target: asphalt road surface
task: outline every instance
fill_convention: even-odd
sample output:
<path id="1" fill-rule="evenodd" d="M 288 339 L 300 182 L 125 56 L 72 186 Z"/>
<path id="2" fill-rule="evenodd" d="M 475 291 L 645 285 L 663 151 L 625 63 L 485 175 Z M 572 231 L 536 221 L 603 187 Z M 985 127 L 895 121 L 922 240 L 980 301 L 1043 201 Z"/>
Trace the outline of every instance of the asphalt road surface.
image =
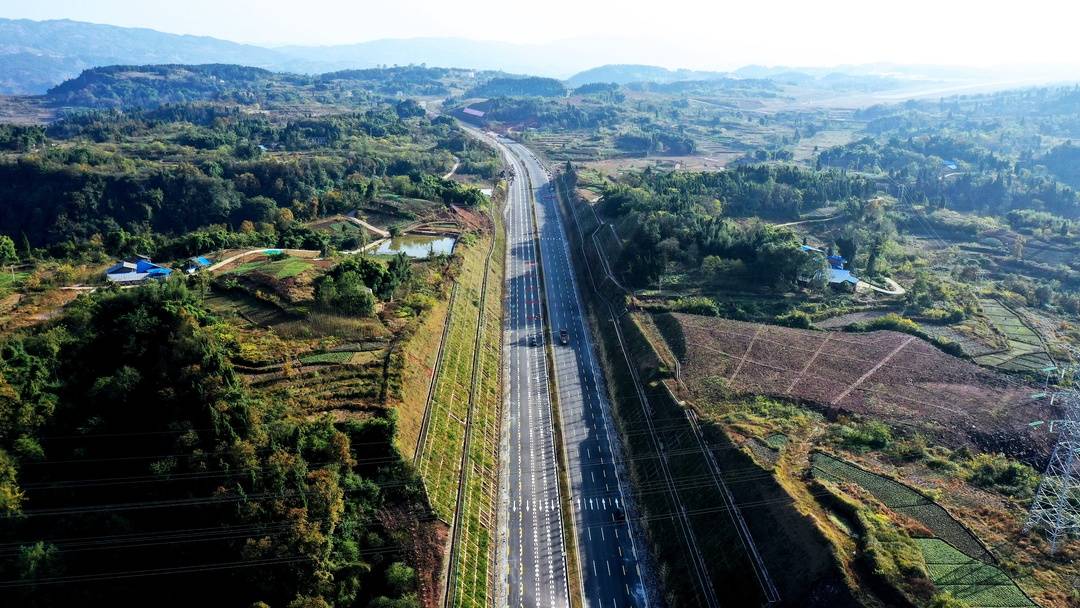
<path id="1" fill-rule="evenodd" d="M 525 169 L 520 160 L 504 149 L 504 155 L 516 174 L 510 185 L 506 225 L 508 233 L 506 284 L 507 302 L 505 336 L 507 394 L 504 427 L 508 429 L 505 447 L 504 507 L 510 512 L 502 518 L 506 526 L 503 532 L 505 558 L 500 560 L 505 572 L 505 600 L 510 607 L 569 607 L 569 602 L 552 410 L 549 389 L 547 361 L 543 345 L 543 317 L 530 191 Z"/>
<path id="2" fill-rule="evenodd" d="M 618 448 L 602 375 L 585 322 L 564 228 L 545 169 L 527 147 L 502 139 L 502 146 L 516 173 L 509 201 L 510 260 L 508 265 L 509 319 L 508 327 L 510 456 L 507 560 L 508 602 L 510 606 L 562 606 L 566 604 L 566 561 L 559 556 L 566 546 L 561 535 L 558 481 L 551 431 L 552 415 L 548 389 L 540 289 L 547 297 L 563 450 L 557 456 L 565 459 L 571 486 L 570 502 L 581 574 L 581 592 L 586 606 L 599 608 L 649 605 L 640 574 L 636 543 L 625 517 L 624 481 L 611 447 Z M 533 219 L 529 206 L 533 205 L 544 275 L 542 286 L 535 263 Z M 568 344 L 561 344 L 560 330 L 567 330 Z"/>

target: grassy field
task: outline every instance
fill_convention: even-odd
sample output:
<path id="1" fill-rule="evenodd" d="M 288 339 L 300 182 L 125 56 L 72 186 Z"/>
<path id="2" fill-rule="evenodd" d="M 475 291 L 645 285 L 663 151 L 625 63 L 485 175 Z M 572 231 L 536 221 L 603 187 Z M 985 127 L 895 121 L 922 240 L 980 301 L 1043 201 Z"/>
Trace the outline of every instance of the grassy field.
<path id="1" fill-rule="evenodd" d="M 998 568 L 971 558 L 948 543 L 936 538 L 914 539 L 926 563 L 928 572 L 936 587 L 941 591 L 948 591 L 955 597 L 973 608 L 1022 608 L 1036 606 L 1012 581 L 1009 576 Z"/>
<path id="2" fill-rule="evenodd" d="M 226 274 L 234 274 L 241 275 L 253 272 L 260 272 L 280 280 L 298 276 L 313 268 L 314 264 L 309 260 L 292 257 L 287 257 L 279 260 L 260 260 L 244 263 L 226 272 Z"/>
<path id="3" fill-rule="evenodd" d="M 427 397 L 439 352 L 443 329 L 448 312 L 449 303 L 447 298 L 439 298 L 426 314 L 416 332 L 399 347 L 399 355 L 403 360 L 400 381 L 400 399 L 395 405 L 398 418 L 398 432 L 397 439 L 398 447 L 404 458 L 412 460 L 415 454 L 427 403 Z"/>
<path id="4" fill-rule="evenodd" d="M 448 329 L 428 414 L 428 429 L 420 449 L 419 469 L 426 486 L 433 509 L 440 518 L 449 523 L 453 520 L 465 438 L 465 427 L 468 411 L 472 371 L 485 262 L 490 242 L 489 237 L 461 249 L 463 260 L 462 270 L 457 278 L 458 292 L 453 301 Z"/>
<path id="5" fill-rule="evenodd" d="M 494 573 L 492 569 L 497 521 L 498 455 L 500 437 L 501 399 L 502 293 L 505 256 L 505 234 L 497 227 L 497 237 L 487 277 L 487 291 L 484 300 L 479 357 L 468 453 L 464 474 L 465 494 L 462 506 L 457 558 L 452 567 L 456 573 L 454 607 L 482 608 L 494 604 Z"/>

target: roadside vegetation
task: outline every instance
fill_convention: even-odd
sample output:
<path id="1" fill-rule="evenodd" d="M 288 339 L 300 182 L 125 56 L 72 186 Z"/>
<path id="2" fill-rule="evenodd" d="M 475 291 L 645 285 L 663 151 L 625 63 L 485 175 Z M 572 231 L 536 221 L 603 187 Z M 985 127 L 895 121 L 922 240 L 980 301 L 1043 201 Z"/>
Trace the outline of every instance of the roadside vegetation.
<path id="1" fill-rule="evenodd" d="M 506 237 L 498 210 L 493 207 L 492 216 L 495 221 L 495 241 L 490 256 L 478 344 L 476 378 L 474 390 L 469 442 L 462 479 L 464 496 L 457 517 L 461 519 L 456 545 L 457 559 L 451 566 L 454 570 L 454 606 L 481 608 L 495 603 L 498 582 L 495 569 L 495 555 L 497 539 L 500 434 L 502 415 L 503 282 L 504 278 Z"/>

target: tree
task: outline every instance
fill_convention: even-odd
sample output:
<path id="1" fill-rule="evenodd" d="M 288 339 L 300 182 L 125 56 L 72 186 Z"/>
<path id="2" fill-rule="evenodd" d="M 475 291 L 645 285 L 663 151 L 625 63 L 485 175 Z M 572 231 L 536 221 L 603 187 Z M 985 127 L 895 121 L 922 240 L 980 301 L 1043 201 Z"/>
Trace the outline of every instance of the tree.
<path id="1" fill-rule="evenodd" d="M 31 580 L 39 578 L 47 578 L 59 574 L 62 570 L 57 548 L 42 541 L 38 541 L 34 544 L 20 547 L 18 558 L 18 570 L 21 578 Z"/>
<path id="2" fill-rule="evenodd" d="M 371 290 L 365 286 L 358 273 L 354 271 L 347 271 L 339 276 L 336 283 L 337 291 L 337 307 L 344 312 L 361 316 L 369 316 L 373 313 L 375 300 Z"/>
<path id="3" fill-rule="evenodd" d="M 1026 240 L 1024 236 L 1018 235 L 1015 239 L 1012 245 L 1012 254 L 1015 259 L 1019 260 L 1023 260 L 1024 250 Z"/>
<path id="4" fill-rule="evenodd" d="M 315 285 L 315 298 L 318 305 L 325 309 L 331 309 L 337 304 L 338 298 L 338 293 L 335 281 L 332 276 L 326 276 Z"/>
<path id="5" fill-rule="evenodd" d="M 854 268 L 855 261 L 859 246 L 859 237 L 857 233 L 849 230 L 843 235 L 837 239 L 836 243 L 841 257 L 845 258 L 849 262 L 850 267 Z"/>
<path id="6" fill-rule="evenodd" d="M 871 243 L 865 271 L 867 275 L 873 276 L 878 274 L 878 265 L 886 245 L 886 238 L 882 235 L 877 235 Z"/>
<path id="7" fill-rule="evenodd" d="M 277 209 L 276 221 L 279 229 L 284 230 L 290 227 L 296 219 L 291 209 L 285 208 Z"/>
<path id="8" fill-rule="evenodd" d="M 416 578 L 414 569 L 401 562 L 394 562 L 389 567 L 386 574 L 388 586 L 400 597 L 415 589 Z"/>
<path id="9" fill-rule="evenodd" d="M 12 238 L 6 235 L 0 235 L 0 265 L 8 266 L 12 266 L 12 275 L 14 275 L 13 265 L 18 262 L 18 256 L 16 250 L 15 244 Z"/>

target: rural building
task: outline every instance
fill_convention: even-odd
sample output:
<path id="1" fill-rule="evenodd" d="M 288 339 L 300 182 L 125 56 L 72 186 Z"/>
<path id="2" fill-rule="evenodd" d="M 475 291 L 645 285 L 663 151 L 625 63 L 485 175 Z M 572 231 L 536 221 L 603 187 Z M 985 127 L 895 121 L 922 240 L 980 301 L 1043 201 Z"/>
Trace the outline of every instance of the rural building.
<path id="1" fill-rule="evenodd" d="M 819 248 L 807 245 L 804 245 L 800 248 L 805 252 L 819 254 L 825 256 L 829 264 L 829 270 L 828 282 L 833 288 L 848 289 L 853 289 L 858 283 L 859 279 L 853 275 L 851 271 L 845 268 L 847 264 L 847 260 L 841 256 L 837 255 L 831 255 L 826 251 Z"/>
<path id="2" fill-rule="evenodd" d="M 485 115 L 485 111 L 478 110 L 471 107 L 467 107 L 462 110 L 465 115 L 481 118 Z"/>
<path id="3" fill-rule="evenodd" d="M 188 259 L 184 264 L 183 269 L 186 274 L 194 274 L 210 266 L 211 262 L 207 257 L 197 256 Z"/>
<path id="4" fill-rule="evenodd" d="M 132 259 L 121 261 L 106 270 L 106 279 L 111 282 L 121 284 L 137 284 L 153 279 L 164 279 L 171 274 L 173 270 L 155 264 L 148 258 L 144 256 L 137 256 Z"/>

